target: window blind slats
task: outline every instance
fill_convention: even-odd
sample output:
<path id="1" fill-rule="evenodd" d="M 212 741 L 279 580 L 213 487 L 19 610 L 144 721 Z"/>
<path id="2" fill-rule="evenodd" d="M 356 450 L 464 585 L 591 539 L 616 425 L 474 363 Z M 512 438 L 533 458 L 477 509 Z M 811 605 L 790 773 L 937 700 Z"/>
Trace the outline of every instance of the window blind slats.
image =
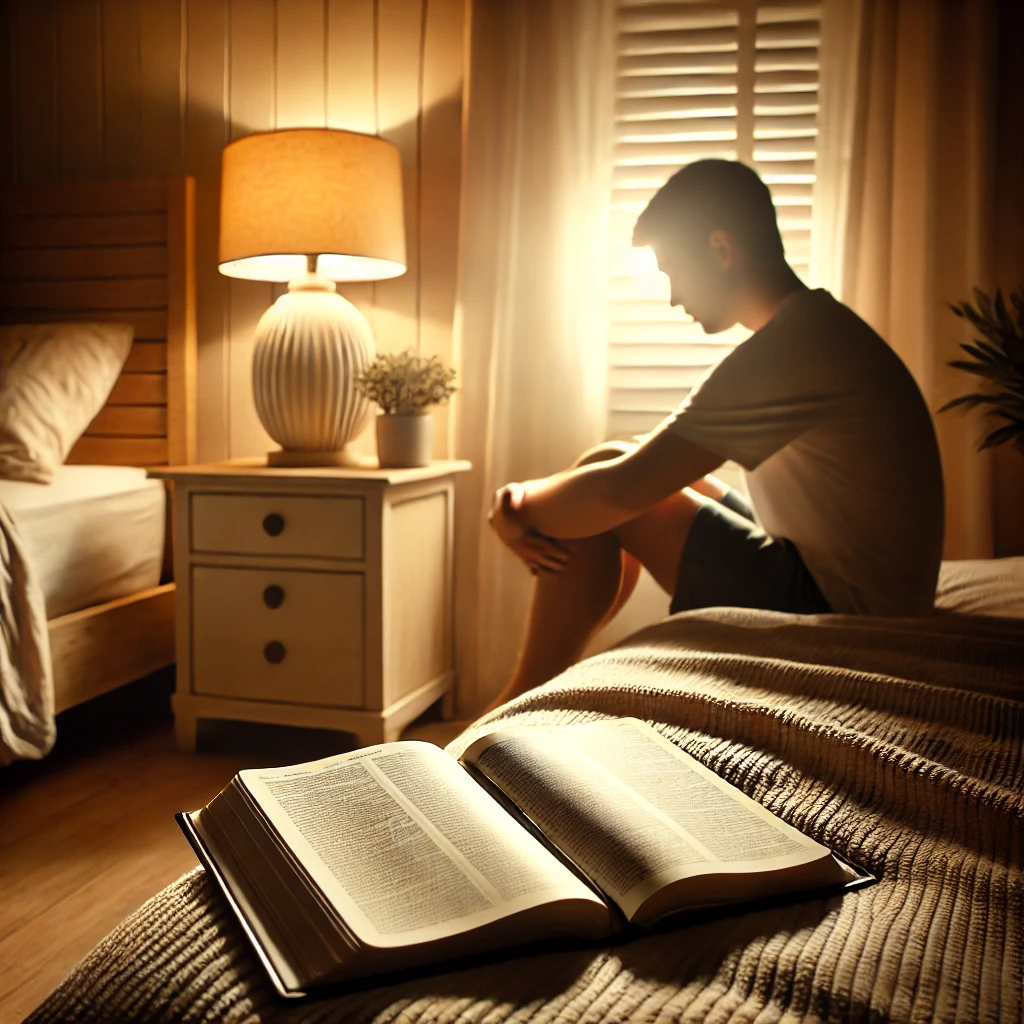
<path id="1" fill-rule="evenodd" d="M 736 51 L 731 52 L 647 54 L 643 55 L 629 55 L 620 57 L 617 63 L 617 70 L 620 75 L 641 75 L 648 74 L 665 75 L 683 72 L 704 72 L 735 73 L 738 67 Z"/>
<path id="2" fill-rule="evenodd" d="M 725 356 L 733 347 L 731 343 L 698 342 L 688 345 L 679 343 L 677 335 L 677 342 L 652 342 L 642 345 L 632 343 L 612 344 L 610 356 L 612 366 L 655 366 L 680 364 L 685 365 L 687 354 L 692 351 L 695 345 L 703 344 L 704 359 L 716 360 Z"/>
<path id="3" fill-rule="evenodd" d="M 620 121 L 643 121 L 669 118 L 677 120 L 719 116 L 723 114 L 736 115 L 736 105 L 735 86 L 730 93 L 701 95 L 651 97 L 629 97 L 617 99 L 615 108 L 616 119 Z"/>
<path id="4" fill-rule="evenodd" d="M 786 70 L 817 71 L 818 67 L 818 51 L 816 47 L 765 49 L 758 47 L 755 59 L 755 72 L 773 72 Z"/>
<path id="5" fill-rule="evenodd" d="M 755 93 L 777 91 L 808 91 L 817 89 L 818 77 L 817 68 L 807 71 L 791 69 L 768 71 L 760 71 L 755 74 Z"/>
<path id="6" fill-rule="evenodd" d="M 710 96 L 718 94 L 735 94 L 737 86 L 734 79 L 728 74 L 681 74 L 619 75 L 617 94 L 622 102 L 631 97 Z"/>
<path id="7" fill-rule="evenodd" d="M 709 29 L 622 33 L 619 38 L 619 53 L 624 56 L 647 54 L 681 53 L 692 52 L 705 53 L 719 51 L 734 51 L 738 48 L 736 28 L 714 28 Z"/>
<path id="8" fill-rule="evenodd" d="M 799 274 L 808 272 L 818 114 L 818 47 L 820 36 L 820 5 L 813 3 L 781 3 L 776 0 L 724 0 L 702 3 L 619 0 L 617 17 L 618 45 L 615 119 L 615 158 L 608 227 L 612 252 L 628 251 L 636 218 L 662 184 L 686 163 L 705 158 L 736 159 L 739 152 L 752 153 L 754 165 L 772 192 L 788 261 Z M 609 312 L 609 437 L 646 433 L 672 411 L 704 374 L 747 335 L 738 328 L 710 338 L 680 310 L 670 308 L 668 281 L 661 275 L 619 276 L 611 278 Z M 740 33 L 753 41 L 752 50 L 743 50 L 741 67 Z"/>
<path id="9" fill-rule="evenodd" d="M 791 91 L 787 92 L 755 93 L 754 100 L 754 115 L 816 114 L 818 109 L 818 95 L 816 90 L 812 91 Z"/>
<path id="10" fill-rule="evenodd" d="M 785 137 L 799 135 L 807 137 L 813 137 L 817 135 L 817 116 L 816 111 L 811 113 L 801 113 L 770 115 L 755 115 L 754 134 L 755 139 L 768 138 L 774 135 Z"/>
<path id="11" fill-rule="evenodd" d="M 688 4 L 684 13 L 679 2 L 662 3 L 645 3 L 641 6 L 634 6 L 628 3 L 620 3 L 616 22 L 619 33 L 646 31 L 673 30 L 681 25 L 693 28 L 734 25 L 738 23 L 738 12 L 723 7 L 719 4 Z"/>
<path id="12" fill-rule="evenodd" d="M 736 115 L 731 116 L 659 119 L 620 120 L 615 127 L 615 139 L 624 145 L 650 141 L 660 146 L 664 142 L 682 142 L 705 139 L 734 139 L 736 132 Z"/>
<path id="13" fill-rule="evenodd" d="M 765 161 L 755 160 L 755 168 L 766 183 L 774 187 L 775 184 L 785 182 L 793 183 L 798 182 L 813 184 L 814 178 L 814 159 L 780 159 Z"/>
<path id="14" fill-rule="evenodd" d="M 816 147 L 816 137 L 801 136 L 764 139 L 759 139 L 755 133 L 754 152 L 754 161 L 760 161 L 804 159 L 809 160 L 813 166 Z"/>
<path id="15" fill-rule="evenodd" d="M 818 20 L 807 20 L 805 21 L 782 22 L 759 25 L 756 35 L 756 44 L 758 48 L 818 47 L 820 36 L 820 26 Z"/>

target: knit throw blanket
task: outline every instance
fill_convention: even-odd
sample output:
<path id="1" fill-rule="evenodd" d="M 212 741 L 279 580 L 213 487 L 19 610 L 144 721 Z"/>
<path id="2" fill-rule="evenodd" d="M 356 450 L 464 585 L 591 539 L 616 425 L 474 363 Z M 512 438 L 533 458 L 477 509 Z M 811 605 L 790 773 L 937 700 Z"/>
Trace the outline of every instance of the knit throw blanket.
<path id="1" fill-rule="evenodd" d="M 736 1022 L 865 1021 L 1021 1024 L 1024 977 L 1024 623 L 949 615 L 918 621 L 796 616 L 722 609 L 679 615 L 578 666 L 471 729 L 449 747 L 454 755 L 495 724 L 565 723 L 630 714 L 647 720 L 705 764 L 801 830 L 877 874 L 878 884 L 851 894 L 696 920 L 633 942 L 605 948 L 531 955 L 296 1004 L 277 1000 L 230 914 L 202 870 L 189 874 L 152 899 L 104 940 L 30 1019 L 37 1024 L 50 1021 L 411 1022 Z"/>

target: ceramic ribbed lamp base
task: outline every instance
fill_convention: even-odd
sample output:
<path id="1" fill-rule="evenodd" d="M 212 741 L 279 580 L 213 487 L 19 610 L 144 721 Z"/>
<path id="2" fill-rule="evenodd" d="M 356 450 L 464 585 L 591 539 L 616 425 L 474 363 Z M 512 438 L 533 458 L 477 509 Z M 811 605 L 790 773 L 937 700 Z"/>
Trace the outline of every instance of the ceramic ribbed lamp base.
<path id="1" fill-rule="evenodd" d="M 257 324 L 252 376 L 254 400 L 258 416 L 270 436 L 283 448 L 267 457 L 272 465 L 347 465 L 358 461 L 346 451 L 346 445 L 364 429 L 371 414 L 371 403 L 354 391 L 355 376 L 374 359 L 375 351 L 371 329 L 356 307 L 335 292 L 333 282 L 312 275 L 291 284 L 289 292 L 278 299 Z"/>

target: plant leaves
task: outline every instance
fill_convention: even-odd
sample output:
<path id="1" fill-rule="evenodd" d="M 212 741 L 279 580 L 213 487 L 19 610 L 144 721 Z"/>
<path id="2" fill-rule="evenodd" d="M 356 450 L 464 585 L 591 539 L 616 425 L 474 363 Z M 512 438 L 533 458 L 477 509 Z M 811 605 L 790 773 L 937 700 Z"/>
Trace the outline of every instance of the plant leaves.
<path id="1" fill-rule="evenodd" d="M 1001 331 L 1007 331 L 1010 326 L 1006 308 L 1002 294 L 1000 289 L 996 289 L 994 304 L 995 319 Z"/>
<path id="2" fill-rule="evenodd" d="M 998 429 L 990 433 L 981 443 L 978 450 L 994 447 L 1013 439 L 1019 439 L 1024 438 L 1024 425 L 1013 423 Z"/>
<path id="3" fill-rule="evenodd" d="M 982 337 L 960 345 L 960 349 L 970 358 L 953 360 L 947 364 L 952 368 L 968 373 L 986 383 L 991 390 L 967 393 L 945 403 L 938 411 L 943 412 L 957 407 L 964 411 L 986 406 L 986 415 L 1010 422 L 989 433 L 980 448 L 992 447 L 1012 439 L 1024 449 L 1024 287 L 1009 292 L 1009 307 L 1000 288 L 991 297 L 976 286 L 973 290 L 973 302 L 949 303 L 950 309 L 958 317 L 966 320 Z"/>
<path id="4" fill-rule="evenodd" d="M 953 399 L 947 402 L 937 410 L 940 414 L 952 408 L 960 406 L 965 406 L 969 409 L 974 408 L 980 405 L 993 403 L 996 400 L 991 396 L 974 393 L 960 396 Z"/>

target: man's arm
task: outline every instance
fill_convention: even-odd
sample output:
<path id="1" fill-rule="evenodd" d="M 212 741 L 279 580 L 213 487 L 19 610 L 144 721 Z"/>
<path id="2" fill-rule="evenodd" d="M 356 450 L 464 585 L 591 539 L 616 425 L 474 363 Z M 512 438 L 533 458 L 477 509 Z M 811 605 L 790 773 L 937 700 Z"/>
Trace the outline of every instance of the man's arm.
<path id="1" fill-rule="evenodd" d="M 569 539 L 592 536 L 605 532 L 645 512 L 660 501 L 718 468 L 723 459 L 671 431 L 661 430 L 651 435 L 635 450 L 612 460 L 586 465 L 539 480 L 529 481 L 521 485 L 522 491 L 514 495 L 512 505 L 517 523 L 548 537 Z"/>

